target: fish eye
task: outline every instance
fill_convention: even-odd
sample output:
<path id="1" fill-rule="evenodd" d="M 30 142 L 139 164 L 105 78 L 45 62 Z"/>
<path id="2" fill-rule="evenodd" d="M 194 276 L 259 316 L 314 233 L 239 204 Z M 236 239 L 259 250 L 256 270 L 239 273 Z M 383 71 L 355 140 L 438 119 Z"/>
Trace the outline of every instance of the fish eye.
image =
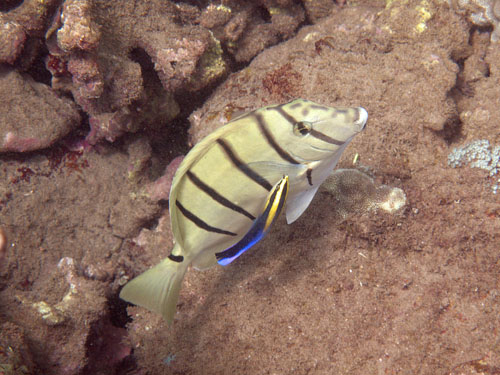
<path id="1" fill-rule="evenodd" d="M 294 125 L 294 131 L 295 135 L 304 136 L 310 133 L 311 129 L 311 125 L 309 122 L 299 121 L 301 122 L 296 122 Z"/>

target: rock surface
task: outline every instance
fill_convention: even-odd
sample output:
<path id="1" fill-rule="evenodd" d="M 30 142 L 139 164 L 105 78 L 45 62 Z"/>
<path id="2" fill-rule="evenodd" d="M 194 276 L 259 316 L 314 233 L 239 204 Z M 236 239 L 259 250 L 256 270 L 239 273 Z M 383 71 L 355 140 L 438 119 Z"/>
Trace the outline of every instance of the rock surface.
<path id="1" fill-rule="evenodd" d="M 45 85 L 34 81 L 30 76 L 21 74 L 8 67 L 0 66 L 0 100 L 3 108 L 8 109 L 0 111 L 0 152 L 23 152 L 36 150 L 48 147 L 80 125 L 80 117 L 76 105 L 67 98 L 58 96 L 54 91 Z"/>

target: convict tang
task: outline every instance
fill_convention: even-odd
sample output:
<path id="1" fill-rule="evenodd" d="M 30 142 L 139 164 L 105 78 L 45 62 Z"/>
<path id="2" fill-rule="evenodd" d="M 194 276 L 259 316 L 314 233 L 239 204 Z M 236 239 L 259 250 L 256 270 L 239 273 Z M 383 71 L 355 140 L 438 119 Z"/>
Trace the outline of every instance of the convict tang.
<path id="1" fill-rule="evenodd" d="M 121 291 L 120 298 L 161 314 L 169 324 L 172 322 L 182 281 L 189 264 L 198 269 L 205 269 L 217 264 L 227 265 L 260 240 L 267 232 L 284 205 L 286 212 L 286 219 L 289 224 L 295 221 L 309 205 L 320 185 L 332 171 L 345 148 L 355 135 L 364 129 L 368 116 L 366 110 L 360 107 L 348 108 L 331 108 L 301 98 L 288 103 L 264 107 L 240 116 L 212 133 L 194 146 L 181 163 L 174 177 L 169 198 L 171 225 L 175 243 L 170 255 L 157 265 L 130 281 Z"/>

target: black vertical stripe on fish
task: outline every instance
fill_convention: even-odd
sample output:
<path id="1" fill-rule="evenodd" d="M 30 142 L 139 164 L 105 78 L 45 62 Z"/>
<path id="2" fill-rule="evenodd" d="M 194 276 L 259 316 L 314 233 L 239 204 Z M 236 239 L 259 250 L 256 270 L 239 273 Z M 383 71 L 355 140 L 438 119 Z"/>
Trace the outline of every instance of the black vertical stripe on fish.
<path id="1" fill-rule="evenodd" d="M 246 175 L 255 182 L 260 185 L 268 191 L 271 191 L 273 187 L 265 178 L 254 171 L 250 168 L 238 157 L 227 142 L 220 138 L 216 140 L 223 149 L 226 154 L 235 166 Z"/>
<path id="2" fill-rule="evenodd" d="M 313 129 L 311 129 L 309 134 L 312 136 L 325 142 L 339 146 L 343 145 L 345 143 L 344 141 L 340 141 L 329 136 L 323 133 Z M 297 123 L 297 120 L 283 109 L 281 104 L 277 106 L 268 108 L 275 110 L 283 117 L 289 122 L 293 125 Z"/>
<path id="3" fill-rule="evenodd" d="M 255 117 L 258 123 L 259 127 L 261 131 L 264 135 L 268 143 L 279 155 L 282 158 L 286 161 L 293 164 L 301 164 L 296 160 L 277 143 L 273 136 L 269 131 L 266 125 L 265 121 L 261 113 L 255 113 L 254 117 Z"/>
<path id="4" fill-rule="evenodd" d="M 289 122 L 293 125 L 298 122 L 293 116 L 288 113 L 282 108 L 284 106 L 282 105 L 276 105 L 278 106 L 270 107 L 268 108 L 271 110 L 275 110 L 283 117 Z"/>
<path id="5" fill-rule="evenodd" d="M 186 173 L 190 181 L 197 187 L 208 195 L 214 200 L 220 204 L 234 211 L 244 215 L 250 219 L 255 221 L 255 217 L 250 213 L 241 207 L 235 204 L 226 198 L 221 195 L 215 190 L 206 184 L 202 181 L 192 172 L 189 169 Z"/>
<path id="6" fill-rule="evenodd" d="M 312 169 L 310 168 L 308 168 L 306 172 L 307 179 L 309 184 L 310 185 L 312 186 L 313 185 L 312 180 Z"/>
<path id="7" fill-rule="evenodd" d="M 234 236 L 238 235 L 235 233 L 211 226 L 202 220 L 194 214 L 188 210 L 187 210 L 177 199 L 175 203 L 177 207 L 185 217 L 191 221 L 197 226 L 207 231 L 222 234 Z"/>
<path id="8" fill-rule="evenodd" d="M 310 133 L 308 133 L 312 136 L 325 142 L 339 146 L 343 145 L 345 142 L 333 138 L 321 132 L 311 129 Z"/>
<path id="9" fill-rule="evenodd" d="M 184 257 L 180 255 L 175 255 L 171 254 L 167 257 L 171 260 L 178 263 L 182 262 L 184 259 Z"/>

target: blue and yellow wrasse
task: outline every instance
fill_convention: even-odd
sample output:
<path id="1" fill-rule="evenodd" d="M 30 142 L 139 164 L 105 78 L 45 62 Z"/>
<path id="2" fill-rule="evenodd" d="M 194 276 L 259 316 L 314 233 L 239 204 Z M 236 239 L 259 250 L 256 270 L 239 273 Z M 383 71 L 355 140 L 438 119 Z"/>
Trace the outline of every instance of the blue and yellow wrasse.
<path id="1" fill-rule="evenodd" d="M 263 213 L 255 220 L 253 225 L 243 238 L 239 242 L 222 252 L 215 254 L 218 263 L 224 266 L 230 263 L 244 252 L 263 238 L 270 228 L 272 224 L 283 208 L 287 196 L 289 185 L 289 180 L 288 176 L 284 176 L 282 180 L 278 182 L 271 192 L 270 196 L 267 200 Z"/>
<path id="2" fill-rule="evenodd" d="M 197 269 L 205 269 L 216 264 L 227 265 L 264 237 L 285 205 L 287 223 L 292 223 L 306 210 L 321 184 L 333 170 L 345 148 L 355 135 L 364 129 L 368 116 L 364 108 L 334 108 L 323 106 L 307 100 L 298 99 L 286 104 L 264 107 L 237 118 L 212 133 L 194 146 L 181 163 L 173 179 L 169 200 L 171 223 L 175 244 L 170 255 L 157 265 L 130 281 L 121 291 L 120 298 L 162 314 L 169 324 L 173 321 L 178 297 L 184 275 L 190 263 Z"/>

